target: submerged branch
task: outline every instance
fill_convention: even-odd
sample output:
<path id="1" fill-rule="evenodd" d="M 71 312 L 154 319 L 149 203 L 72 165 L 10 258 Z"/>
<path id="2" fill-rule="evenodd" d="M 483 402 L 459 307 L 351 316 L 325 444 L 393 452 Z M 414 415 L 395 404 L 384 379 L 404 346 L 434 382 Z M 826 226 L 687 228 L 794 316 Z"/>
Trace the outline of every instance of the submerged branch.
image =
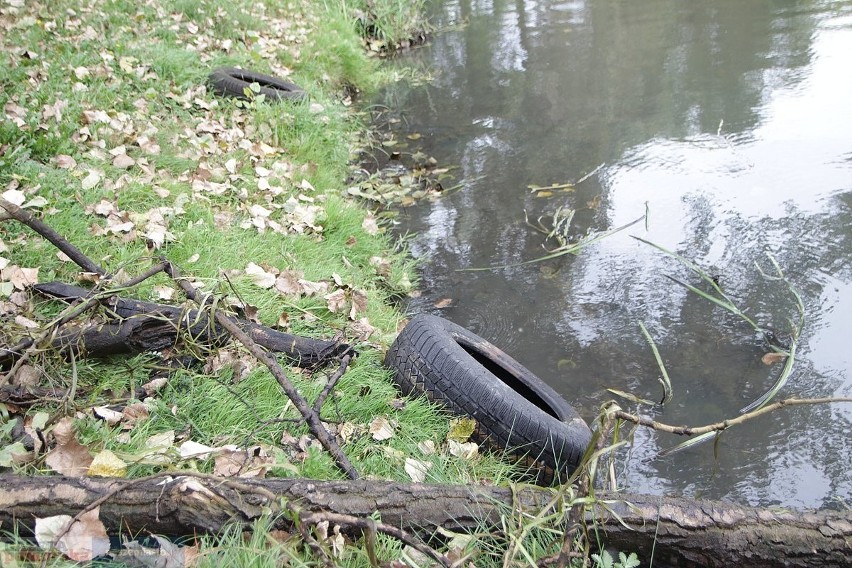
<path id="1" fill-rule="evenodd" d="M 613 411 L 616 418 L 655 430 L 678 435 L 691 436 L 705 435 L 710 433 L 723 431 L 727 429 L 776 410 L 789 406 L 837 403 L 852 403 L 852 397 L 828 397 L 824 398 L 806 399 L 790 398 L 765 406 L 757 410 L 741 415 L 737 417 L 712 424 L 698 427 L 680 426 L 673 426 L 659 422 L 647 417 L 632 414 L 619 410 Z"/>

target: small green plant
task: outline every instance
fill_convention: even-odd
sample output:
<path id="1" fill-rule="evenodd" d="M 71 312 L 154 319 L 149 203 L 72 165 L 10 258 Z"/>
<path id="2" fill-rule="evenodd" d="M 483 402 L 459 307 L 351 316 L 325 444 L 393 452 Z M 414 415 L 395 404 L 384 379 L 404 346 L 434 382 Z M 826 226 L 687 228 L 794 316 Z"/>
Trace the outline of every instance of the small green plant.
<path id="1" fill-rule="evenodd" d="M 591 555 L 595 568 L 635 568 L 641 565 L 636 554 L 631 552 L 629 556 L 620 551 L 618 554 L 618 560 L 615 560 L 607 550 L 602 550 L 600 554 L 595 553 Z"/>

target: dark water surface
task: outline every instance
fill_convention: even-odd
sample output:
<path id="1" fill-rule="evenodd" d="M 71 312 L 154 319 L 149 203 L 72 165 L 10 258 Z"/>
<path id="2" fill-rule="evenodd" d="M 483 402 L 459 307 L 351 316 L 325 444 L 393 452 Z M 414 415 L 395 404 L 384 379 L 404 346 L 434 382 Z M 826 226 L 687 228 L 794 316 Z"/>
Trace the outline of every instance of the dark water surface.
<path id="1" fill-rule="evenodd" d="M 685 0 L 491 1 L 448 0 L 436 6 L 438 25 L 454 27 L 404 58 L 404 64 L 424 65 L 436 78 L 426 87 L 395 86 L 378 101 L 400 117 L 406 133 L 420 133 L 419 147 L 454 169 L 460 191 L 401 210 L 399 233 L 414 233 L 412 252 L 422 259 L 422 295 L 410 309 L 438 313 L 492 340 L 558 390 L 590 421 L 613 387 L 659 401 L 658 368 L 636 322 L 643 321 L 655 339 L 672 378 L 675 399 L 665 407 L 641 410 L 666 423 L 699 425 L 732 417 L 772 385 L 782 368 L 761 363 L 766 348 L 760 336 L 739 319 L 665 278 L 667 274 L 700 285 L 678 262 L 629 236 L 640 236 L 678 252 L 711 272 L 747 313 L 785 338 L 797 304 L 782 283 L 765 280 L 754 263 L 770 271 L 769 251 L 804 298 L 807 313 L 793 375 L 779 397 L 852 396 L 852 1 Z M 734 428 L 722 437 L 717 458 L 712 443 L 656 460 L 655 453 L 682 440 L 641 429 L 621 463 L 620 482 L 631 491 L 730 499 L 740 503 L 802 507 L 836 506 L 838 499 L 852 502 L 852 404 L 787 409 Z M 458 269 L 523 262 L 544 255 L 544 237 L 524 223 L 562 207 L 574 209 L 573 235 L 611 229 L 643 215 L 647 201 L 650 214 L 647 230 L 641 223 L 569 257 L 488 272 L 463 272 Z M 603 164 L 595 174 L 568 190 L 537 196 L 527 186 L 577 181 Z M 453 299 L 449 308 L 435 308 L 443 299 Z"/>

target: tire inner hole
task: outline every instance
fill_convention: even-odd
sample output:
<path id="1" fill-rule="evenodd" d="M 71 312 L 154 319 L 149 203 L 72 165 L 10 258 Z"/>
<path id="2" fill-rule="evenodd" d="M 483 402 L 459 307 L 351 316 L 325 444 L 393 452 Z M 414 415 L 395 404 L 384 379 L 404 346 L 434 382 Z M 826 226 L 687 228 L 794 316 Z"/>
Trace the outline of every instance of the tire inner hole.
<path id="1" fill-rule="evenodd" d="M 266 81 L 261 78 L 253 77 L 248 77 L 241 75 L 236 77 L 238 79 L 245 82 L 252 83 L 258 83 L 262 87 L 280 90 L 288 90 L 280 85 Z"/>
<path id="2" fill-rule="evenodd" d="M 500 365 L 485 354 L 480 352 L 471 345 L 458 341 L 457 342 L 460 346 L 480 364 L 495 376 L 517 393 L 543 411 L 553 417 L 559 419 L 557 415 L 547 402 L 543 400 L 540 396 L 509 370 Z"/>

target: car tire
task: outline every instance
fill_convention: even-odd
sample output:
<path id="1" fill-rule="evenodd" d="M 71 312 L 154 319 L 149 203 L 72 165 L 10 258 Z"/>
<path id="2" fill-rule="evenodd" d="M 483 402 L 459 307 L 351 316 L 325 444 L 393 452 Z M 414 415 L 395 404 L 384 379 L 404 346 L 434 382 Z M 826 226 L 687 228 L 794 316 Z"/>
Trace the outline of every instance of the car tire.
<path id="1" fill-rule="evenodd" d="M 209 76 L 209 83 L 215 93 L 221 96 L 229 96 L 246 100 L 250 98 L 246 93 L 246 89 L 255 82 L 261 86 L 258 94 L 265 94 L 266 100 L 276 102 L 285 100 L 298 101 L 306 99 L 306 92 L 293 83 L 271 76 L 243 69 L 224 67 L 214 70 Z"/>
<path id="2" fill-rule="evenodd" d="M 477 425 L 472 438 L 486 448 L 506 450 L 510 456 L 525 465 L 536 483 L 546 485 L 565 481 L 579 465 L 591 438 L 591 432 L 587 424 L 562 397 L 535 375 L 501 350 L 477 335 L 445 319 L 427 314 L 421 314 L 414 317 L 401 332 L 386 355 L 385 364 L 394 371 L 394 380 L 405 395 L 422 395 L 448 409 L 452 414 L 475 418 Z"/>

